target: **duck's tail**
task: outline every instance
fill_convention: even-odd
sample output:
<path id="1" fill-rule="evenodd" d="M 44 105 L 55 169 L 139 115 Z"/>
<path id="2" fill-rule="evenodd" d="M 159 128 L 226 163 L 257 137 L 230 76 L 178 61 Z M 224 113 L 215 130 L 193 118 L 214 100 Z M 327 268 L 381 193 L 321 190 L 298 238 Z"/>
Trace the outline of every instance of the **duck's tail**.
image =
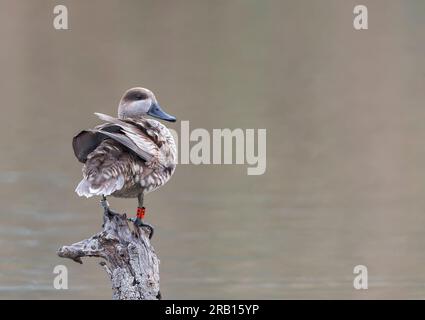
<path id="1" fill-rule="evenodd" d="M 120 150 L 116 149 L 114 140 L 105 140 L 90 154 L 83 168 L 83 173 L 84 177 L 75 189 L 76 193 L 80 196 L 84 196 L 88 198 L 96 195 L 99 196 L 101 195 L 108 196 L 118 190 L 123 188 L 125 179 L 118 159 L 119 154 L 120 156 Z"/>
<path id="2" fill-rule="evenodd" d="M 94 195 L 91 193 L 90 192 L 90 183 L 85 179 L 83 179 L 78 185 L 75 190 L 79 197 L 84 196 L 88 198 Z"/>
<path id="3" fill-rule="evenodd" d="M 122 188 L 124 184 L 124 180 L 122 176 L 120 176 L 115 179 L 110 179 L 98 185 L 85 178 L 79 183 L 75 190 L 76 193 L 80 196 L 84 196 L 88 198 L 94 196 L 98 196 L 102 195 L 107 196 Z"/>

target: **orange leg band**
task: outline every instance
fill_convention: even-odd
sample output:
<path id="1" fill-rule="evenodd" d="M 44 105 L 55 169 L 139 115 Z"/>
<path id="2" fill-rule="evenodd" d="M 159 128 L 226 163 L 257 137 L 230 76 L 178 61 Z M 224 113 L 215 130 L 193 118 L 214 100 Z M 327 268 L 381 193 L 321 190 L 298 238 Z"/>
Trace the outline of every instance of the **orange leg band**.
<path id="1" fill-rule="evenodd" d="M 145 215 L 145 207 L 140 208 L 139 206 L 137 209 L 137 218 L 142 219 L 144 219 Z"/>

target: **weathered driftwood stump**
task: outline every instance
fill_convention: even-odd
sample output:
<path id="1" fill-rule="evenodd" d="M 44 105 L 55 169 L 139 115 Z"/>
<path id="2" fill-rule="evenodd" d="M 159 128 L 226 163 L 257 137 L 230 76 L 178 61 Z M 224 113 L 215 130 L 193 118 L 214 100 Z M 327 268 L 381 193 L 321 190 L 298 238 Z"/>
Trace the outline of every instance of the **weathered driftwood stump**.
<path id="1" fill-rule="evenodd" d="M 148 233 L 131 223 L 133 231 L 131 230 L 125 214 L 115 214 L 111 215 L 105 215 L 103 227 L 102 231 L 89 238 L 70 245 L 61 247 L 58 252 L 59 257 L 69 258 L 82 265 L 82 257 L 99 257 L 105 259 L 99 264 L 105 269 L 111 280 L 112 286 L 113 299 L 153 300 L 154 299 L 161 299 L 159 281 L 159 260 L 148 238 Z"/>

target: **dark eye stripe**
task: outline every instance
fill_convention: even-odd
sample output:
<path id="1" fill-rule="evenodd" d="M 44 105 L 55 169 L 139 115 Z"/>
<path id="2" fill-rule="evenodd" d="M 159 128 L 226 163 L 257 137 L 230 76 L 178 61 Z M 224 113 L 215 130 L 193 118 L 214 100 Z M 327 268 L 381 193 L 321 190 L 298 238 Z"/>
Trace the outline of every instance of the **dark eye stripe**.
<path id="1" fill-rule="evenodd" d="M 134 92 L 129 92 L 127 95 L 126 100 L 132 101 L 137 100 L 144 100 L 148 98 L 148 95 L 146 93 L 137 91 L 132 91 Z"/>

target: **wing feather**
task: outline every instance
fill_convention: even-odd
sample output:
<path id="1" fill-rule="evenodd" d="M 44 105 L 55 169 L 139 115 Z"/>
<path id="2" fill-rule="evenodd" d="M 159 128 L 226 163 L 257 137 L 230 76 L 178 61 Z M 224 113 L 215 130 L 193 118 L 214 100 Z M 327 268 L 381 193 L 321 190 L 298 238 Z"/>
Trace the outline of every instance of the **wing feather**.
<path id="1" fill-rule="evenodd" d="M 101 130 L 97 130 L 95 129 L 92 131 L 98 132 L 111 138 L 120 143 L 134 152 L 139 156 L 146 161 L 151 161 L 153 157 L 152 153 L 147 152 L 139 147 L 137 144 L 135 144 L 133 140 L 125 134 L 119 133 L 114 133 Z"/>
<path id="2" fill-rule="evenodd" d="M 119 142 L 137 154 L 143 159 L 147 161 L 153 161 L 164 167 L 165 164 L 161 163 L 162 158 L 160 148 L 147 133 L 139 129 L 139 124 L 132 124 L 110 116 L 100 113 L 95 113 L 100 119 L 121 128 L 121 132 L 111 132 L 105 130 L 105 127 L 96 128 L 95 130 Z"/>

